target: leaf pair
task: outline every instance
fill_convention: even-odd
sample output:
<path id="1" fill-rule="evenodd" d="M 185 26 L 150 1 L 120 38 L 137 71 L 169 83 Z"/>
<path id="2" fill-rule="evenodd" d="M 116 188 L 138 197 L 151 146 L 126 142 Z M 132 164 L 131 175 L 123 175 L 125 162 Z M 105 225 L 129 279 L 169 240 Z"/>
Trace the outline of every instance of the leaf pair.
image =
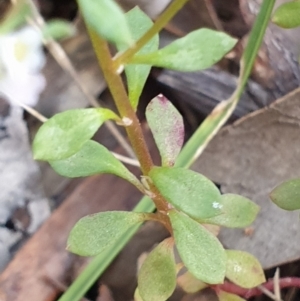
<path id="1" fill-rule="evenodd" d="M 209 179 L 202 175 L 193 171 L 175 167 L 156 167 L 151 170 L 149 175 L 155 185 L 166 200 L 176 208 L 199 222 L 234 228 L 241 228 L 249 226 L 255 219 L 259 209 L 257 205 L 251 201 L 241 196 L 233 194 L 229 194 L 221 195 L 217 187 Z"/>
<path id="2" fill-rule="evenodd" d="M 67 177 L 81 177 L 103 173 L 109 173 L 114 174 L 125 179 L 143 191 L 142 185 L 132 173 L 103 146 L 94 141 L 90 140 L 102 124 L 107 120 L 111 119 L 120 121 L 120 118 L 110 110 L 101 108 L 96 109 L 77 109 L 59 113 L 44 123 L 39 130 L 33 142 L 33 150 L 35 159 L 49 161 L 54 170 L 60 174 Z"/>
<path id="3" fill-rule="evenodd" d="M 170 217 L 174 233 L 174 238 L 178 251 L 183 262 L 190 272 L 198 279 L 209 284 L 215 284 L 222 283 L 225 276 L 234 283 L 244 288 L 252 288 L 257 286 L 265 281 L 264 273 L 260 264 L 254 256 L 245 252 L 232 250 L 224 250 L 218 239 L 202 226 L 193 220 L 182 214 L 172 210 Z"/>

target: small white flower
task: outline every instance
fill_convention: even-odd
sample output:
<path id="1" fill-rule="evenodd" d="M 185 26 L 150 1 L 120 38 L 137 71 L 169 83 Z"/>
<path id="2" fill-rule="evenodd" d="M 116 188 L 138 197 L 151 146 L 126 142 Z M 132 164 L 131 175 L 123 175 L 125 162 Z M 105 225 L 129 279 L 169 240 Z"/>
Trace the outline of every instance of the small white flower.
<path id="1" fill-rule="evenodd" d="M 13 104 L 23 103 L 28 106 L 34 106 L 38 102 L 39 96 L 45 86 L 46 82 L 44 76 L 40 73 L 45 63 L 45 56 L 42 47 L 42 35 L 32 27 L 26 27 L 18 31 L 4 36 L 0 36 L 0 94 L 7 98 Z"/>

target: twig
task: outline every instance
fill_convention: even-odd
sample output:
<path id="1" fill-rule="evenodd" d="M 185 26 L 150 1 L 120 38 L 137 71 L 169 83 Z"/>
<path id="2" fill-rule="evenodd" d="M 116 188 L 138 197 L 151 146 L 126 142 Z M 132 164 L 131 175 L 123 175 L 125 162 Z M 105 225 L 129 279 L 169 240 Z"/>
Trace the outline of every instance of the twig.
<path id="1" fill-rule="evenodd" d="M 139 161 L 131 158 L 129 158 L 127 157 L 116 153 L 111 151 L 112 154 L 119 160 L 125 163 L 136 167 L 140 167 L 140 163 L 138 162 Z"/>
<path id="2" fill-rule="evenodd" d="M 101 107 L 97 101 L 90 93 L 86 87 L 82 82 L 79 77 L 77 72 L 74 67 L 61 45 L 51 38 L 44 39 L 44 44 L 60 66 L 69 74 L 76 84 L 80 89 L 91 105 L 95 107 Z M 118 130 L 113 122 L 109 121 L 106 121 L 105 125 L 111 133 L 128 154 L 131 158 L 136 158 L 135 154 L 130 146 L 126 140 Z M 31 2 L 35 17 L 35 20 L 29 21 L 32 25 L 36 27 L 40 30 L 46 25 L 43 18 L 38 11 L 34 3 L 31 0 Z"/>
<path id="3" fill-rule="evenodd" d="M 220 21 L 219 20 L 214 7 L 211 1 L 212 0 L 204 0 L 204 2 L 208 11 L 208 13 L 217 30 L 222 31 L 224 31 L 224 29 Z"/>
<path id="4" fill-rule="evenodd" d="M 275 301 L 282 301 L 281 297 L 280 282 L 280 270 L 281 269 L 277 268 L 274 276 L 274 292 L 276 299 L 275 297 Z"/>
<path id="5" fill-rule="evenodd" d="M 20 102 L 18 102 L 19 107 L 20 106 L 30 114 L 36 118 L 43 123 L 47 121 L 48 119 L 43 115 L 34 109 Z"/>

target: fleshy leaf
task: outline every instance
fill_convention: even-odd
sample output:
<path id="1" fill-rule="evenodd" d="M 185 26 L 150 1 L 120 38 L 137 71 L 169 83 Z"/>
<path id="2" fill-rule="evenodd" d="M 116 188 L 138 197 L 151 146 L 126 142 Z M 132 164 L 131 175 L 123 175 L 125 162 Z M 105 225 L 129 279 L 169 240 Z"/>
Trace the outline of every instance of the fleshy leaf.
<path id="1" fill-rule="evenodd" d="M 184 37 L 176 40 L 169 45 L 157 51 L 147 54 L 137 54 L 131 59 L 130 64 L 144 64 L 176 70 L 183 71 L 195 71 L 209 68 L 217 62 L 236 45 L 237 40 L 222 32 L 218 32 L 207 28 L 203 28 L 192 32 Z"/>
<path id="2" fill-rule="evenodd" d="M 43 36 L 47 39 L 50 38 L 57 40 L 70 37 L 74 35 L 76 31 L 75 27 L 72 23 L 62 20 L 58 19 L 54 19 L 47 22 L 42 31 Z"/>
<path id="3" fill-rule="evenodd" d="M 246 301 L 246 300 L 235 294 L 228 293 L 224 291 L 221 290 L 217 292 L 217 294 L 219 301 Z"/>
<path id="4" fill-rule="evenodd" d="M 291 211 L 300 209 L 300 179 L 293 179 L 285 182 L 276 187 L 270 194 L 270 197 L 273 202 L 282 209 Z"/>
<path id="5" fill-rule="evenodd" d="M 153 99 L 148 105 L 146 109 L 146 117 L 150 128 L 153 135 L 161 156 L 163 166 L 173 166 L 183 144 L 184 138 L 184 129 L 183 118 L 177 110 L 172 104 L 169 100 L 162 95 L 159 95 Z"/>
<path id="6" fill-rule="evenodd" d="M 272 22 L 273 22 L 277 25 L 284 28 L 294 28 L 300 26 L 300 2 L 299 0 L 297 1 L 293 1 L 285 3 L 280 6 L 276 9 L 272 18 Z"/>
<path id="7" fill-rule="evenodd" d="M 83 256 L 94 256 L 99 254 L 114 243 L 129 229 L 133 226 L 138 224 L 144 221 L 144 214 L 132 212 L 112 211 L 108 211 L 87 216 L 80 219 L 73 228 L 70 233 L 67 244 L 67 249 L 71 252 Z"/>
<path id="8" fill-rule="evenodd" d="M 34 158 L 38 160 L 53 161 L 64 159 L 70 157 L 81 149 L 85 142 L 91 139 L 98 129 L 106 120 L 111 119 L 119 120 L 118 116 L 110 110 L 101 108 L 95 109 L 76 109 L 63 112 L 55 115 L 43 124 L 36 135 L 33 144 L 33 148 Z"/>
<path id="9" fill-rule="evenodd" d="M 266 281 L 262 267 L 258 260 L 252 255 L 246 252 L 233 250 L 226 250 L 227 257 L 226 276 L 229 280 L 241 287 L 249 289 L 257 286 L 261 284 Z"/>
<path id="10" fill-rule="evenodd" d="M 187 293 L 192 294 L 197 292 L 201 290 L 206 288 L 208 285 L 200 280 L 196 278 L 188 271 L 178 277 L 177 280 L 178 285 Z"/>
<path id="11" fill-rule="evenodd" d="M 255 219 L 259 210 L 259 206 L 253 202 L 246 198 L 242 196 L 233 194 L 224 194 L 221 198 L 220 203 L 222 207 L 222 213 L 219 215 L 205 220 L 204 222 L 218 225 L 231 228 L 243 228 L 249 226 Z"/>
<path id="12" fill-rule="evenodd" d="M 224 281 L 226 266 L 226 254 L 224 249 L 218 239 L 201 225 L 194 220 L 185 215 L 174 210 L 171 210 L 169 215 L 174 233 L 174 237 L 177 249 L 183 262 L 189 271 L 197 278 L 208 284 L 218 284 Z"/>
<path id="13" fill-rule="evenodd" d="M 173 239 L 166 239 L 155 248 L 148 256 L 144 262 L 139 272 L 138 279 L 138 287 L 140 295 L 144 301 L 164 301 L 168 299 L 172 294 L 175 289 L 176 285 L 176 267 L 173 250 Z"/>
<path id="14" fill-rule="evenodd" d="M 198 220 L 202 220 L 222 214 L 220 202 L 221 195 L 217 187 L 208 179 L 202 175 L 193 171 L 182 168 L 174 167 L 155 167 L 150 171 L 149 175 L 155 185 L 168 202 L 172 204 L 176 208 L 190 216 Z"/>
<path id="15" fill-rule="evenodd" d="M 106 173 L 114 174 L 130 182 L 136 186 L 141 187 L 141 184 L 135 176 L 118 160 L 113 156 L 109 150 L 102 145 L 94 141 L 88 140 L 79 151 L 70 157 L 57 161 L 51 161 L 50 163 L 54 170 L 58 173 L 63 176 L 72 178 L 77 177 L 83 177 L 97 174 Z"/>
<path id="16" fill-rule="evenodd" d="M 128 88 L 128 93 L 131 104 L 134 109 L 136 109 L 138 105 L 139 99 L 151 69 L 151 66 L 145 65 L 125 65 L 125 71 L 127 80 Z M 125 15 L 127 19 L 128 25 L 131 32 L 134 40 L 137 41 L 153 24 L 152 20 L 142 11 L 137 7 L 135 7 L 127 13 Z M 137 54 L 144 54 L 155 51 L 159 48 L 159 36 L 155 35 Z M 119 44 L 118 49 L 121 50 L 125 50 L 126 49 Z"/>
<path id="17" fill-rule="evenodd" d="M 109 41 L 119 45 L 121 44 L 125 45 L 130 46 L 133 42 L 128 24 L 125 15 L 121 9 L 114 0 L 109 0 L 94 1 L 86 0 L 78 0 L 80 10 L 84 17 L 84 19 L 100 36 Z"/>

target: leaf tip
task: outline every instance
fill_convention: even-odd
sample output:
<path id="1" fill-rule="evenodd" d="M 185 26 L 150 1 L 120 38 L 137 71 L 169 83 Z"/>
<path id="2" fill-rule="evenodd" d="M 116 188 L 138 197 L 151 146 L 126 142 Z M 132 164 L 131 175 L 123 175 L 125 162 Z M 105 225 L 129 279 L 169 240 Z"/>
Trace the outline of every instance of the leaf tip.
<path id="1" fill-rule="evenodd" d="M 168 99 L 162 94 L 158 94 L 160 95 L 157 95 L 157 99 L 163 104 L 167 104 L 168 103 Z"/>

